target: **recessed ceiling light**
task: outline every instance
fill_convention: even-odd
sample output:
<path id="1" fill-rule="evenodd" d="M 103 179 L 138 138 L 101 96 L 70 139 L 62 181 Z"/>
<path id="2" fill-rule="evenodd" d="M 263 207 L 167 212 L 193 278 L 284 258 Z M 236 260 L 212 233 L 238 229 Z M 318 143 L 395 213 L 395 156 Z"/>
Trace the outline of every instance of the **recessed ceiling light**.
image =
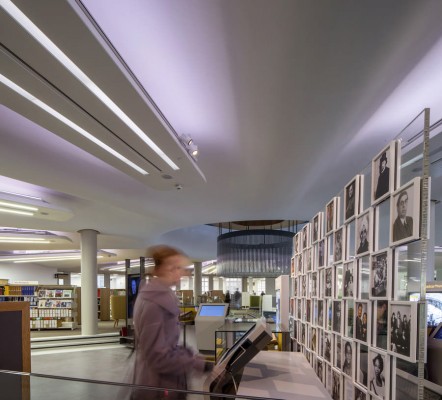
<path id="1" fill-rule="evenodd" d="M 0 206 L 10 207 L 11 208 L 23 210 L 32 211 L 38 211 L 38 208 L 36 207 L 31 206 L 27 206 L 10 202 L 0 201 Z"/>
<path id="2" fill-rule="evenodd" d="M 96 144 L 140 173 L 144 175 L 148 175 L 148 172 L 141 168 L 106 144 L 55 110 L 13 82 L 0 73 L 0 82 L 1 82 L 19 94 L 62 122 L 89 140 Z"/>
<path id="3" fill-rule="evenodd" d="M 158 155 L 174 170 L 179 170 L 179 167 L 164 153 L 130 117 L 101 90 L 87 75 L 53 42 L 15 5 L 9 0 L 2 0 L 0 4 L 11 17 L 17 22 L 64 66 L 68 70 L 88 89 L 104 104 L 142 140 Z"/>
<path id="4" fill-rule="evenodd" d="M 22 211 L 18 210 L 8 209 L 0 207 L 0 212 L 15 214 L 27 216 L 34 216 L 34 213 L 26 211 Z"/>

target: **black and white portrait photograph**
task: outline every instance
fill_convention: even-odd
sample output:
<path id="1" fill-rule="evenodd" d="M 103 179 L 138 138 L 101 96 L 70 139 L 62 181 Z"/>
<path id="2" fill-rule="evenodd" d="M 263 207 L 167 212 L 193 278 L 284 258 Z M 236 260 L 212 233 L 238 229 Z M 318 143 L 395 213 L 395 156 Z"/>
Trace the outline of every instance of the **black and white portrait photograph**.
<path id="1" fill-rule="evenodd" d="M 372 161 L 372 203 L 378 202 L 387 197 L 388 197 L 389 193 L 394 190 L 396 175 L 396 164 L 397 166 L 396 154 L 399 154 L 399 147 L 394 140 L 380 152 Z"/>
<path id="2" fill-rule="evenodd" d="M 348 222 L 359 213 L 359 191 L 360 189 L 359 184 L 361 175 L 358 175 L 352 179 L 345 187 L 344 192 L 344 207 L 345 219 L 344 217 L 345 222 Z"/>
<path id="3" fill-rule="evenodd" d="M 330 298 L 329 300 L 326 300 L 327 311 L 326 322 L 326 329 L 330 331 L 332 330 L 333 316 L 333 302 Z"/>
<path id="4" fill-rule="evenodd" d="M 326 264 L 326 241 L 327 240 L 323 239 L 318 242 L 318 268 L 324 267 Z"/>
<path id="5" fill-rule="evenodd" d="M 326 330 L 323 335 L 324 339 L 323 343 L 324 347 L 324 358 L 326 361 L 331 363 L 332 361 L 332 335 L 330 332 L 326 332 Z"/>
<path id="6" fill-rule="evenodd" d="M 416 348 L 417 326 L 417 302 L 390 302 L 389 317 L 389 352 L 397 357 L 407 360 L 411 362 L 416 362 Z"/>
<path id="7" fill-rule="evenodd" d="M 330 267 L 325 269 L 325 292 L 324 294 L 326 298 L 328 298 L 332 297 L 333 291 L 333 269 Z"/>
<path id="8" fill-rule="evenodd" d="M 306 299 L 306 321 L 309 323 L 311 323 L 311 299 Z"/>
<path id="9" fill-rule="evenodd" d="M 343 258 L 344 254 L 344 236 L 343 238 L 344 231 L 342 227 L 341 227 L 334 232 L 334 237 L 333 235 L 334 241 L 333 245 L 334 253 L 334 262 L 341 262 Z"/>
<path id="10" fill-rule="evenodd" d="M 391 197 L 390 210 L 391 223 L 390 238 L 391 245 L 395 245 L 414 240 L 419 238 L 420 210 L 420 178 L 415 178 L 397 190 Z"/>
<path id="11" fill-rule="evenodd" d="M 311 232 L 312 244 L 315 243 L 323 237 L 323 228 L 322 230 L 323 224 L 323 212 L 318 212 L 314 217 L 311 224 L 312 225 L 311 229 L 312 231 Z"/>
<path id="12" fill-rule="evenodd" d="M 336 368 L 341 369 L 341 365 L 342 347 L 342 339 L 340 335 L 334 335 L 334 341 L 333 339 L 334 345 L 334 357 L 333 355 L 334 364 L 333 364 Z"/>
<path id="13" fill-rule="evenodd" d="M 365 387 L 367 387 L 368 381 L 368 346 L 362 344 L 358 344 L 357 347 L 357 363 L 358 361 L 357 370 L 357 382 Z"/>
<path id="14" fill-rule="evenodd" d="M 318 300 L 318 326 L 322 328 L 324 327 L 324 300 Z"/>
<path id="15" fill-rule="evenodd" d="M 341 400 L 341 382 L 342 378 L 341 374 L 338 370 L 334 369 L 332 369 L 332 399 L 335 400 Z"/>
<path id="16" fill-rule="evenodd" d="M 306 249 L 305 248 L 303 252 L 303 256 L 304 268 L 305 272 L 308 272 L 312 270 L 312 256 L 311 258 L 312 248 L 310 247 Z"/>
<path id="17" fill-rule="evenodd" d="M 342 357 L 343 362 L 342 367 L 342 372 L 349 377 L 354 378 L 355 372 L 355 357 L 356 355 L 354 349 L 354 341 L 342 339 Z"/>
<path id="18" fill-rule="evenodd" d="M 300 321 L 302 318 L 302 299 L 297 299 L 297 317 Z"/>
<path id="19" fill-rule="evenodd" d="M 317 350 L 317 329 L 313 327 L 311 328 L 310 343 L 310 349 L 314 352 L 318 351 Z"/>
<path id="20" fill-rule="evenodd" d="M 307 295 L 307 279 L 306 275 L 301 275 L 301 295 L 302 297 L 306 297 Z"/>
<path id="21" fill-rule="evenodd" d="M 354 298 L 355 292 L 354 271 L 354 260 L 349 262 L 344 263 L 343 268 L 344 279 L 343 286 L 343 298 Z"/>
<path id="22" fill-rule="evenodd" d="M 300 240 L 301 232 L 298 232 L 294 237 L 294 253 L 297 254 L 300 252 Z"/>
<path id="23" fill-rule="evenodd" d="M 294 257 L 296 258 L 297 274 L 302 274 L 303 272 L 303 258 L 302 253 Z"/>
<path id="24" fill-rule="evenodd" d="M 323 357 L 325 357 L 324 356 L 323 347 L 324 349 L 323 343 L 324 345 L 323 338 L 323 329 L 318 328 L 317 331 L 317 352 L 318 356 Z"/>
<path id="25" fill-rule="evenodd" d="M 316 360 L 316 371 L 317 375 L 321 382 L 323 382 L 323 372 L 324 374 L 323 367 L 323 361 L 322 359 L 318 357 Z"/>
<path id="26" fill-rule="evenodd" d="M 302 235 L 302 248 L 303 250 L 307 249 L 310 245 L 310 223 L 306 223 L 303 227 L 301 231 Z"/>
<path id="27" fill-rule="evenodd" d="M 354 400 L 367 400 L 367 394 L 366 390 L 361 387 L 357 385 L 355 385 L 354 388 Z"/>
<path id="28" fill-rule="evenodd" d="M 369 294 L 371 299 L 388 299 L 390 295 L 390 287 L 392 286 L 391 277 L 391 272 L 392 268 L 391 263 L 391 250 L 384 250 L 371 255 L 370 276 L 370 290 Z"/>
<path id="29" fill-rule="evenodd" d="M 370 343 L 371 321 L 371 302 L 367 301 L 355 301 L 355 308 L 354 331 L 354 337 L 355 339 L 365 343 Z"/>
<path id="30" fill-rule="evenodd" d="M 389 397 L 389 391 L 388 382 L 390 374 L 389 368 L 390 368 L 389 358 L 387 354 L 383 352 L 376 351 L 369 349 L 368 354 L 368 391 L 379 398 L 387 400 Z"/>
<path id="31" fill-rule="evenodd" d="M 379 300 L 374 303 L 375 311 L 375 321 L 376 325 L 374 334 L 375 334 L 374 340 L 373 342 L 374 346 L 382 349 L 387 350 L 388 326 L 388 300 Z"/>
<path id="32" fill-rule="evenodd" d="M 332 382 L 333 384 L 332 377 L 332 369 L 331 365 L 326 363 L 326 380 L 325 385 L 327 390 L 331 397 L 332 393 Z"/>
<path id="33" fill-rule="evenodd" d="M 316 298 L 318 295 L 318 279 L 317 272 L 313 272 L 311 275 L 311 289 L 310 296 L 314 298 Z"/>
<path id="34" fill-rule="evenodd" d="M 305 323 L 301 323 L 301 342 L 305 347 L 306 343 L 306 325 Z"/>
<path id="35" fill-rule="evenodd" d="M 370 223 L 372 219 L 372 213 L 370 208 L 369 210 L 359 216 L 356 220 L 356 236 L 355 240 L 356 246 L 356 255 L 361 256 L 367 254 L 371 251 L 371 246 L 372 238 L 371 227 Z"/>
<path id="36" fill-rule="evenodd" d="M 342 301 L 338 300 L 333 300 L 333 331 L 337 333 L 341 334 L 342 330 L 342 325 L 343 321 L 342 314 L 343 316 L 342 309 Z"/>
<path id="37" fill-rule="evenodd" d="M 354 324 L 354 301 L 352 300 L 347 300 L 345 303 L 345 309 L 346 307 L 345 314 L 345 325 L 344 327 L 345 331 L 344 332 L 347 337 L 353 337 L 354 335 L 354 328 L 353 330 Z"/>
<path id="38" fill-rule="evenodd" d="M 337 226 L 339 218 L 339 197 L 334 197 L 326 206 L 325 219 L 326 217 L 326 234 L 328 234 L 335 230 Z"/>

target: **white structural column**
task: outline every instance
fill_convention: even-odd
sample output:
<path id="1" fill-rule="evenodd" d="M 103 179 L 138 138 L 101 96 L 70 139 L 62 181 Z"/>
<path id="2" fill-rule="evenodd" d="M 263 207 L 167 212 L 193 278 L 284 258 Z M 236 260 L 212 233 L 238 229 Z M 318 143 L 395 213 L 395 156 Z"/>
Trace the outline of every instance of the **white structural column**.
<path id="1" fill-rule="evenodd" d="M 214 290 L 214 278 L 213 280 L 214 276 L 213 275 L 209 275 L 208 277 L 209 281 L 209 291 L 210 291 Z"/>
<path id="2" fill-rule="evenodd" d="M 194 262 L 194 302 L 196 305 L 198 297 L 202 294 L 202 263 L 200 262 Z"/>
<path id="3" fill-rule="evenodd" d="M 94 335 L 98 333 L 98 328 L 97 311 L 98 311 L 97 302 L 97 231 L 92 229 L 79 230 L 81 237 L 81 335 Z"/>
<path id="4" fill-rule="evenodd" d="M 109 288 L 110 289 L 111 284 L 111 280 L 110 273 L 109 272 L 105 272 L 104 275 L 104 286 L 105 288 Z"/>

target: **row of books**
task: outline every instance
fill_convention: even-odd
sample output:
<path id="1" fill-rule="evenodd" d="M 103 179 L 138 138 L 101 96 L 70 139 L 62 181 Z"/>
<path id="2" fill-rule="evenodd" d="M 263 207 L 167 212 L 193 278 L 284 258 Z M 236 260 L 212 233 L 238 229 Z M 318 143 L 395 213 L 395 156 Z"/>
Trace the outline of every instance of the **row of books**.
<path id="1" fill-rule="evenodd" d="M 4 285 L 0 286 L 0 295 L 11 296 L 31 296 L 35 295 L 35 291 L 36 287 L 34 286 L 19 286 Z"/>
<path id="2" fill-rule="evenodd" d="M 72 317 L 72 309 L 37 309 L 35 308 L 30 310 L 30 318 L 61 318 Z"/>

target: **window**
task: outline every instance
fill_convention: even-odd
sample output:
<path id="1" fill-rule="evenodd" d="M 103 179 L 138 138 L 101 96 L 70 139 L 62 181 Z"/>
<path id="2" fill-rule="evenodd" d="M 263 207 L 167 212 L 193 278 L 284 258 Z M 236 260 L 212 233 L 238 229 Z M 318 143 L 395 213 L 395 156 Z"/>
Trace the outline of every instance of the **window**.
<path id="1" fill-rule="evenodd" d="M 242 278 L 225 278 L 225 286 L 224 291 L 230 290 L 228 291 L 231 293 L 233 293 L 238 289 L 241 293 L 242 289 Z"/>
<path id="2" fill-rule="evenodd" d="M 202 293 L 208 292 L 209 290 L 209 278 L 207 277 L 202 277 L 202 281 L 201 288 Z"/>

